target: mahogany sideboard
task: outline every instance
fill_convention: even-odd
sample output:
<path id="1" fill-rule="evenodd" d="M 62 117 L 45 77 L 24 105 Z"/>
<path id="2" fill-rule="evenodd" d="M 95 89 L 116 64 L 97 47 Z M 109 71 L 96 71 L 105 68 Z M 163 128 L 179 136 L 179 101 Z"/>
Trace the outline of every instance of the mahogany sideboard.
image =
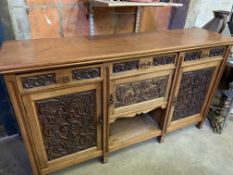
<path id="1" fill-rule="evenodd" d="M 161 143 L 166 133 L 189 125 L 196 124 L 200 127 L 205 119 L 214 93 L 216 89 L 233 42 L 232 38 L 223 36 L 200 29 L 185 29 L 141 34 L 99 38 L 89 38 L 83 37 L 77 38 L 45 39 L 5 42 L 0 53 L 0 73 L 4 75 L 5 81 L 17 119 L 21 134 L 35 175 L 44 175 L 95 157 L 102 157 L 103 162 L 107 162 L 109 153 L 133 144 L 157 137 Z"/>

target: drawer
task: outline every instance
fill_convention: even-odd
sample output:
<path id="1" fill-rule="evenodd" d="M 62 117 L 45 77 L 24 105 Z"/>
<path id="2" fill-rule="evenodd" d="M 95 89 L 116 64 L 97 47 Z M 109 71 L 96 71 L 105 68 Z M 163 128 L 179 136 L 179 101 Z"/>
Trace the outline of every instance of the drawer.
<path id="1" fill-rule="evenodd" d="M 221 46 L 219 47 L 210 48 L 206 49 L 202 49 L 189 51 L 182 53 L 183 55 L 184 60 L 183 61 L 185 62 L 201 60 L 205 59 L 209 59 L 222 58 L 223 60 L 223 56 L 225 52 L 225 47 L 223 46 Z"/>
<path id="2" fill-rule="evenodd" d="M 150 111 L 158 107 L 165 108 L 167 104 L 169 90 L 170 90 L 172 80 L 173 70 L 167 70 L 163 71 L 155 72 L 147 74 L 143 74 L 120 79 L 112 80 L 110 83 L 110 97 L 109 101 L 110 107 L 110 122 L 114 122 L 118 118 L 135 116 L 137 114 L 145 113 Z"/>
<path id="3" fill-rule="evenodd" d="M 81 84 L 90 82 L 101 81 L 102 79 L 102 70 L 101 65 L 94 65 L 96 66 L 76 67 L 64 69 L 61 69 L 49 71 L 45 71 L 32 73 L 20 74 L 16 75 L 17 82 L 20 90 L 20 92 L 30 92 L 47 89 L 76 84 Z"/>
<path id="4" fill-rule="evenodd" d="M 173 68 L 175 64 L 177 58 L 177 54 L 175 53 L 171 53 L 169 54 L 162 55 L 148 56 L 142 57 L 129 60 L 125 61 L 117 62 L 112 63 L 111 68 L 111 75 L 114 76 L 120 76 L 130 72 L 133 73 L 141 72 L 150 70 L 163 69 L 169 68 Z"/>

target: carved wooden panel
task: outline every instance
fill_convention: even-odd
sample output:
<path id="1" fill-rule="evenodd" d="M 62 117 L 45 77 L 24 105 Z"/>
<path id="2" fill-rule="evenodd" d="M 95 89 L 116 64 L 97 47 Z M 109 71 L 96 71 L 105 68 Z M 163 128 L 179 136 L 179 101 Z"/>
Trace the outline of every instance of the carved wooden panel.
<path id="1" fill-rule="evenodd" d="M 116 87 L 115 96 L 115 106 L 116 108 L 146 101 L 158 98 L 163 97 L 165 96 L 168 79 L 169 76 L 164 76 L 162 77 L 158 77 L 150 79 L 126 83 L 117 85 Z"/>
<path id="2" fill-rule="evenodd" d="M 113 64 L 113 73 L 116 73 L 126 71 L 137 69 L 139 68 L 139 60 L 132 60 L 134 61 L 130 61 L 118 63 Z"/>
<path id="3" fill-rule="evenodd" d="M 153 58 L 153 65 L 157 66 L 169 64 L 174 64 L 175 63 L 175 59 L 176 55 L 165 55 L 167 56 L 162 56 Z"/>
<path id="4" fill-rule="evenodd" d="M 184 60 L 185 61 L 197 60 L 201 59 L 202 53 L 202 51 L 192 51 L 194 52 L 189 52 L 185 53 Z"/>
<path id="5" fill-rule="evenodd" d="M 201 112 L 201 108 L 205 99 L 208 88 L 210 84 L 214 68 L 205 68 L 205 69 L 188 72 L 183 73 L 180 86 L 178 95 L 174 108 L 173 119 L 171 120 L 176 120 L 200 113 Z"/>
<path id="6" fill-rule="evenodd" d="M 60 70 L 62 71 L 57 71 L 56 74 L 56 82 L 59 84 L 67 83 L 71 81 L 72 81 L 72 75 L 70 71 Z"/>
<path id="7" fill-rule="evenodd" d="M 219 56 L 223 56 L 225 49 L 224 47 L 219 47 L 221 48 L 214 48 L 210 50 L 209 57 Z"/>
<path id="8" fill-rule="evenodd" d="M 73 70 L 72 72 L 73 74 L 73 79 L 80 80 L 87 79 L 91 79 L 95 78 L 100 77 L 100 68 L 88 68 L 86 69 Z"/>
<path id="9" fill-rule="evenodd" d="M 144 58 L 140 59 L 139 64 L 139 69 L 147 69 L 151 67 L 152 65 L 152 57 L 146 57 L 148 58 Z"/>
<path id="10" fill-rule="evenodd" d="M 55 73 L 51 73 L 51 74 L 38 75 L 34 76 L 26 77 L 21 78 L 21 80 L 23 88 L 28 89 L 29 89 L 42 86 L 47 86 L 52 84 L 56 84 L 56 75 Z"/>
<path id="11" fill-rule="evenodd" d="M 95 92 L 94 90 L 73 94 L 50 98 L 36 101 L 35 104 L 37 109 L 38 117 L 41 127 L 44 143 L 48 158 L 50 161 L 57 158 L 81 151 L 92 147 L 97 145 L 96 105 Z"/>

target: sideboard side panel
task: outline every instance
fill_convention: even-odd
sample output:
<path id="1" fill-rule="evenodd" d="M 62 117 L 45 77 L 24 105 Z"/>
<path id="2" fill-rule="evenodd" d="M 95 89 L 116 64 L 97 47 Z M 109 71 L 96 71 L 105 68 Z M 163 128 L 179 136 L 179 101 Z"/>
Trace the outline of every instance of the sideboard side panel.
<path id="1" fill-rule="evenodd" d="M 233 46 L 230 46 L 228 45 L 225 50 L 224 57 L 223 55 L 223 60 L 219 66 L 218 72 L 216 76 L 215 80 L 213 84 L 213 86 L 210 92 L 209 98 L 207 103 L 205 104 L 203 112 L 203 116 L 202 120 L 198 125 L 199 128 L 201 128 L 207 116 L 207 114 L 209 110 L 213 97 L 216 91 L 222 75 L 224 71 L 225 65 L 226 63 Z"/>
<path id="2" fill-rule="evenodd" d="M 32 170 L 34 175 L 40 175 L 41 173 L 40 169 L 36 155 L 35 151 L 33 148 L 33 146 L 30 133 L 29 128 L 27 124 L 28 123 L 26 117 L 25 111 L 23 109 L 23 103 L 21 100 L 17 86 L 17 84 L 15 80 L 15 76 L 13 75 L 5 75 L 4 78 L 7 88 L 10 98 L 16 117 L 17 121 L 20 131 L 21 135 L 23 139 L 26 150 L 28 154 L 29 159 L 31 164 Z"/>

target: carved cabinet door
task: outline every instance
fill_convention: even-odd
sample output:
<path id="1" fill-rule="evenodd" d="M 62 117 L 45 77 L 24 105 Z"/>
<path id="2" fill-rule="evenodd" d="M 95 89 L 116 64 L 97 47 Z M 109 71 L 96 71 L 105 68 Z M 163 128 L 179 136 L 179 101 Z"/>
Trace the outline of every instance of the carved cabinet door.
<path id="1" fill-rule="evenodd" d="M 51 90 L 22 96 L 25 107 L 28 121 L 36 154 L 41 168 L 49 172 L 50 168 L 60 164 L 65 164 L 74 161 L 85 160 L 85 158 L 95 157 L 102 154 L 102 135 L 102 103 L 101 86 L 101 83 L 92 84 L 66 88 L 55 90 Z"/>
<path id="2" fill-rule="evenodd" d="M 143 74 L 135 76 L 131 76 L 124 78 L 115 79 L 110 82 L 110 101 L 109 99 L 110 107 L 110 122 L 114 122 L 118 118 L 123 117 L 134 116 L 134 115 L 150 111 L 157 107 L 162 107 L 162 108 L 166 106 L 167 102 L 168 95 L 172 79 L 173 70 L 165 70 L 163 71 L 159 71 L 146 74 Z"/>
<path id="3" fill-rule="evenodd" d="M 201 65 L 191 66 L 183 66 L 181 69 L 177 86 L 176 85 L 175 96 L 173 100 L 173 106 L 169 117 L 168 130 L 172 130 L 189 124 L 200 122 L 203 116 L 204 105 L 208 100 L 210 91 L 215 79 L 218 69 L 220 63 L 218 60 L 217 62 L 207 63 Z"/>

